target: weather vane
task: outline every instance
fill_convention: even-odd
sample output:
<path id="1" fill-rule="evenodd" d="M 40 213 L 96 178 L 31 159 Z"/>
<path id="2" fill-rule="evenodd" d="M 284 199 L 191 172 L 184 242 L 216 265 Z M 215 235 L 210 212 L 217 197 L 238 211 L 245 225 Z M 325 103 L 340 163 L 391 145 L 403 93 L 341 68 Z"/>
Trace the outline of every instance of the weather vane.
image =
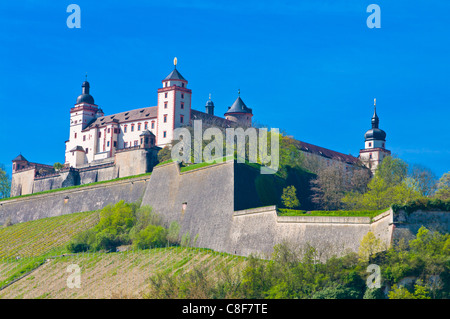
<path id="1" fill-rule="evenodd" d="M 177 62 L 177 59 L 175 56 L 174 61 L 174 65 L 176 69 Z"/>

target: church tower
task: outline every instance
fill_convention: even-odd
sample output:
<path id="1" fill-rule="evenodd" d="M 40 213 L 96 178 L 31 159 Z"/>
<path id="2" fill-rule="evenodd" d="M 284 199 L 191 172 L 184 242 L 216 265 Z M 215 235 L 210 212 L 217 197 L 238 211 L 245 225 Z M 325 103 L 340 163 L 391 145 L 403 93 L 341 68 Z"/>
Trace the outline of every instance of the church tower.
<path id="1" fill-rule="evenodd" d="M 157 144 L 160 148 L 170 144 L 173 138 L 173 130 L 176 128 L 181 127 L 190 123 L 191 106 L 191 97 L 192 91 L 187 88 L 188 81 L 181 75 L 177 69 L 177 57 L 174 60 L 174 70 L 162 81 L 163 87 L 158 90 L 157 117 L 157 133 L 156 131 Z"/>
<path id="2" fill-rule="evenodd" d="M 65 163 L 75 167 L 84 164 L 85 160 L 85 151 L 81 146 L 87 137 L 82 134 L 82 130 L 94 119 L 99 116 L 102 112 L 95 103 L 94 99 L 90 93 L 90 85 L 87 80 L 82 83 L 82 94 L 78 96 L 75 105 L 70 110 L 70 134 L 69 138 L 66 142 L 66 150 L 65 152 L 66 156 Z"/>
<path id="3" fill-rule="evenodd" d="M 374 113 L 371 120 L 372 128 L 365 133 L 365 148 L 360 151 L 360 159 L 364 164 L 367 168 L 371 169 L 372 173 L 375 173 L 377 167 L 382 161 L 385 157 L 390 155 L 392 153 L 385 148 L 386 140 L 386 134 L 383 130 L 379 129 L 379 118 L 376 112 L 376 98 L 374 101 Z"/>

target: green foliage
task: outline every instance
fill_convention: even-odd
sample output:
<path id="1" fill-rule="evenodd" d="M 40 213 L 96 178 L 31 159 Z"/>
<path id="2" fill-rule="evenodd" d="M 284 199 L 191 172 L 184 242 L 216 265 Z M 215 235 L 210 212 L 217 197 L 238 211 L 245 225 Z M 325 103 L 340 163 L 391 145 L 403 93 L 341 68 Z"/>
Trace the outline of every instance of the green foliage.
<path id="1" fill-rule="evenodd" d="M 187 232 L 182 236 L 180 244 L 182 247 L 186 247 L 190 246 L 191 242 L 191 236 L 189 232 Z"/>
<path id="2" fill-rule="evenodd" d="M 136 248 L 141 249 L 147 249 L 153 247 L 162 247 L 166 244 L 167 230 L 161 226 L 149 225 L 134 236 L 133 244 Z"/>
<path id="3" fill-rule="evenodd" d="M 429 290 L 425 287 L 420 285 L 415 285 L 414 287 L 414 291 L 413 293 L 409 291 L 404 287 L 395 286 L 389 293 L 388 295 L 389 299 L 431 299 Z"/>
<path id="4" fill-rule="evenodd" d="M 387 211 L 387 209 L 375 210 L 348 211 L 341 210 L 331 211 L 314 211 L 296 210 L 279 208 L 280 216 L 325 216 L 348 217 L 370 217 L 372 218 L 382 213 Z"/>
<path id="5" fill-rule="evenodd" d="M 364 299 L 386 299 L 386 298 L 382 289 L 380 288 L 367 288 L 365 292 L 363 298 Z"/>
<path id="6" fill-rule="evenodd" d="M 0 164 L 0 199 L 7 198 L 10 196 L 11 188 L 11 182 L 9 178 L 7 172 L 6 174 L 5 168 L 4 166 Z"/>
<path id="7" fill-rule="evenodd" d="M 402 205 L 400 204 L 396 204 L 392 205 L 393 212 L 397 212 L 401 210 L 405 211 L 406 213 L 410 213 L 418 210 L 429 211 L 437 210 L 440 211 L 450 211 L 450 200 L 444 201 L 437 199 L 421 198 L 417 198 L 419 199 L 412 200 Z"/>
<path id="8" fill-rule="evenodd" d="M 57 162 L 53 164 L 53 168 L 58 171 L 59 170 L 63 168 L 64 166 L 64 165 L 58 162 Z"/>
<path id="9" fill-rule="evenodd" d="M 358 253 L 359 257 L 361 261 L 369 261 L 374 254 L 380 251 L 384 248 L 382 244 L 380 239 L 375 236 L 370 230 L 363 238 L 361 241 Z"/>
<path id="10" fill-rule="evenodd" d="M 175 221 L 174 221 L 170 224 L 167 235 L 167 239 L 171 245 L 172 244 L 175 245 L 175 244 L 179 244 L 179 235 L 181 227 L 179 223 Z"/>
<path id="11" fill-rule="evenodd" d="M 449 201 L 450 199 L 450 172 L 446 173 L 444 173 L 442 177 L 439 180 L 437 184 L 437 190 L 435 194 L 435 198 L 445 201 Z"/>
<path id="12" fill-rule="evenodd" d="M 337 285 L 332 287 L 327 287 L 320 291 L 319 291 L 312 295 L 311 299 L 359 299 L 360 293 L 360 291 L 350 288 L 348 288 L 340 284 Z"/>
<path id="13" fill-rule="evenodd" d="M 407 166 L 402 160 L 393 158 L 388 155 L 377 168 L 374 178 L 368 183 L 368 191 L 364 195 L 353 191 L 346 194 L 342 201 L 347 208 L 355 210 L 362 209 L 369 209 L 373 210 L 380 209 L 394 205 L 404 205 L 408 202 L 420 198 L 420 194 L 411 180 L 406 178 Z"/>
<path id="14" fill-rule="evenodd" d="M 151 207 L 147 206 L 138 207 L 138 204 L 131 204 L 121 201 L 113 205 L 108 205 L 99 212 L 100 219 L 98 224 L 94 228 L 84 231 L 73 238 L 67 245 L 67 249 L 72 252 L 95 251 L 103 250 L 108 251 L 113 251 L 119 246 L 133 244 L 135 248 L 146 249 L 152 247 L 160 247 L 165 245 L 167 241 L 167 230 L 161 226 L 161 220 L 160 216 L 154 213 Z"/>
<path id="15" fill-rule="evenodd" d="M 157 156 L 158 158 L 159 163 L 165 162 L 172 161 L 171 153 L 171 149 L 167 146 L 166 146 L 159 151 Z"/>
<path id="16" fill-rule="evenodd" d="M 286 207 L 291 209 L 299 207 L 300 205 L 299 201 L 296 194 L 296 188 L 292 185 L 283 189 L 283 193 L 281 197 L 283 205 Z"/>

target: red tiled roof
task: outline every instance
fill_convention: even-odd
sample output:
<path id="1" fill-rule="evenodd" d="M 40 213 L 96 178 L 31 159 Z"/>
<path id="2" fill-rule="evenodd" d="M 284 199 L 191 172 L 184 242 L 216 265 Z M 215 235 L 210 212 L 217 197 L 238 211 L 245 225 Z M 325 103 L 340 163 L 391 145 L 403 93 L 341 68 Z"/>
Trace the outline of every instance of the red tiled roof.
<path id="1" fill-rule="evenodd" d="M 347 155 L 342 153 L 331 150 L 318 146 L 304 142 L 296 140 L 294 140 L 296 145 L 300 150 L 318 155 L 323 157 L 328 158 L 339 161 L 348 163 L 349 164 L 355 164 L 358 162 L 358 158 L 351 155 Z"/>
<path id="2" fill-rule="evenodd" d="M 120 123 L 136 121 L 157 118 L 157 106 L 147 107 L 110 115 L 97 118 L 87 125 L 83 131 L 90 129 L 96 126 L 103 126 L 107 123 L 114 122 Z"/>

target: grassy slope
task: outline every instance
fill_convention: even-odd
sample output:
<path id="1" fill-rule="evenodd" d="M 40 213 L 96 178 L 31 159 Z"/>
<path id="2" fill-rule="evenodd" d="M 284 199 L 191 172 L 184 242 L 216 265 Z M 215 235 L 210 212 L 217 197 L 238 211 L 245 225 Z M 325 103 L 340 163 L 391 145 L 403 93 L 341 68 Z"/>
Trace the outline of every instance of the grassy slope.
<path id="1" fill-rule="evenodd" d="M 50 258 L 48 257 L 67 253 L 64 246 L 75 234 L 94 225 L 97 219 L 96 213 L 91 212 L 66 215 L 27 222 L 0 229 L 0 288 L 32 270 L 36 269 L 20 280 L 0 291 L 0 298 L 84 298 L 141 297 L 141 292 L 148 288 L 148 278 L 158 272 L 177 272 L 190 269 L 197 264 L 208 267 L 211 275 L 216 274 L 223 266 L 238 271 L 244 266 L 246 258 L 232 255 L 215 252 L 209 249 L 173 247 L 117 253 L 78 254 L 73 256 Z M 77 264 L 81 269 L 81 289 L 69 289 L 66 284 L 68 276 L 67 267 L 72 264 Z M 21 259 L 14 259 L 19 255 Z"/>
<path id="2" fill-rule="evenodd" d="M 17 224 L 4 228 L 0 228 L 0 258 L 31 257 L 35 257 L 44 255 L 63 246 L 76 234 L 95 225 L 98 220 L 98 215 L 94 212 L 85 212 L 48 218 Z"/>

